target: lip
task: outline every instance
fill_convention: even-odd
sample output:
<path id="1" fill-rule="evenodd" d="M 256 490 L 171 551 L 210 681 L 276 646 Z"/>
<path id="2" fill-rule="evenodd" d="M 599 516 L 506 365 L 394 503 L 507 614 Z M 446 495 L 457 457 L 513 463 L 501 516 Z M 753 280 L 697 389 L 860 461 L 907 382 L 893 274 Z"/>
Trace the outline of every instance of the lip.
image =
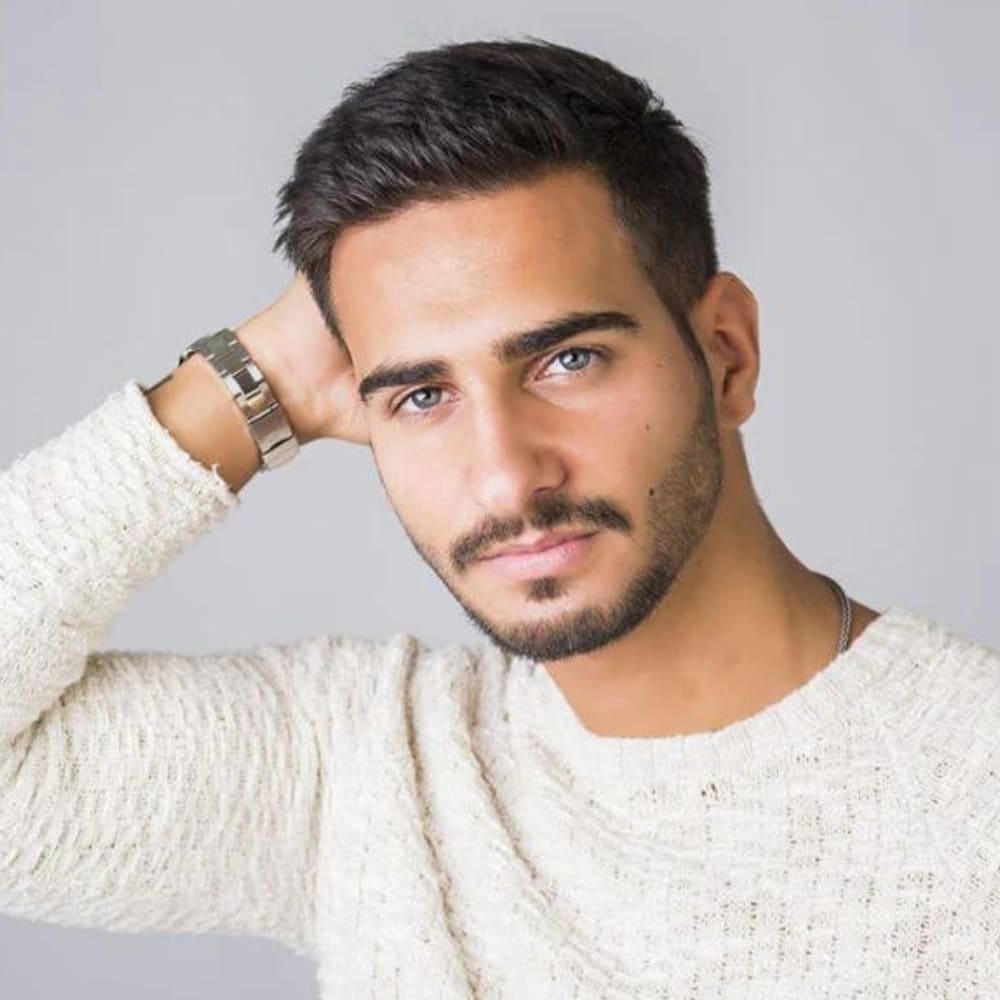
<path id="1" fill-rule="evenodd" d="M 522 545 L 517 545 L 504 548 L 491 555 L 483 557 L 483 559 L 492 559 L 500 556 L 529 554 L 539 552 L 556 546 L 564 542 L 587 535 L 594 532 L 551 532 L 536 539 L 533 543 Z"/>
<path id="2" fill-rule="evenodd" d="M 494 556 L 484 558 L 482 562 L 492 569 L 506 575 L 517 577 L 564 571 L 576 565 L 590 550 L 597 532 L 583 534 L 558 536 L 555 541 L 546 543 L 544 538 L 527 550 L 512 551 L 508 550 Z"/>

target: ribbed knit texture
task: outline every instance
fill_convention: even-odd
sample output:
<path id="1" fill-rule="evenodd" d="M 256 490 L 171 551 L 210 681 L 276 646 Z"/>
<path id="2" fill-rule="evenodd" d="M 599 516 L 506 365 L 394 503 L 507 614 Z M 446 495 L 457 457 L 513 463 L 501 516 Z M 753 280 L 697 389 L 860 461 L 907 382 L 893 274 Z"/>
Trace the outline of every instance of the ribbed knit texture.
<path id="1" fill-rule="evenodd" d="M 244 501 L 185 451 L 155 418 L 138 382 L 129 381 L 62 433 L 15 460 L 0 476 L 0 911 L 27 919 L 113 930 L 241 933 L 268 937 L 315 961 L 322 1000 L 492 1000 L 909 998 L 1000 997 L 1000 653 L 909 609 L 892 605 L 813 679 L 755 715 L 714 732 L 658 738 L 607 738 L 586 731 L 542 664 L 506 656 L 494 645 L 429 647 L 406 632 L 381 640 L 321 633 L 291 642 L 196 655 L 96 649 L 133 592 Z"/>

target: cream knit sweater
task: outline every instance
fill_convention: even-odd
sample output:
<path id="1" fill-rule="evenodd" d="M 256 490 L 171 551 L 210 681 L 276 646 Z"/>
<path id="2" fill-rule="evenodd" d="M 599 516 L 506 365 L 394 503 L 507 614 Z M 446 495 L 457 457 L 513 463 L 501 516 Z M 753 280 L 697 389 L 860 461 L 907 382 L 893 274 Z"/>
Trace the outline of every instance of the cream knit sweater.
<path id="1" fill-rule="evenodd" d="M 487 646 L 429 648 L 405 632 L 380 641 L 330 634 L 212 654 L 95 650 L 132 593 L 243 501 L 177 444 L 151 412 L 140 384 L 130 380 L 63 433 L 16 459 L 0 476 L 0 911 L 23 918 L 120 931 L 220 932 L 267 936 L 314 960 L 323 1000 L 755 998 L 1000 998 L 1000 654 L 902 606 L 892 606 L 820 673 L 775 704 L 719 731 L 653 739 L 600 737 L 585 730 L 543 667 Z"/>

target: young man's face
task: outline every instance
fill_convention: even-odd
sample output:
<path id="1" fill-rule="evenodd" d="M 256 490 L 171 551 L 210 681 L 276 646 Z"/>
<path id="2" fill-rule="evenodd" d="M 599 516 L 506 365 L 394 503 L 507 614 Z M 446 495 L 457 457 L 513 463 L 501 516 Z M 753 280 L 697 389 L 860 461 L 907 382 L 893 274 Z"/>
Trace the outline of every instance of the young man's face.
<path id="1" fill-rule="evenodd" d="M 602 182 L 585 171 L 566 171 L 490 195 L 412 206 L 391 219 L 350 229 L 337 240 L 331 258 L 331 282 L 337 314 L 362 387 L 381 369 L 440 360 L 447 369 L 411 372 L 405 385 L 389 379 L 366 398 L 370 443 L 385 490 L 414 546 L 481 630 L 508 652 L 548 662 L 598 649 L 637 626 L 656 606 L 703 535 L 716 509 L 723 469 L 712 390 L 638 265 Z M 504 546 L 525 544 L 548 532 L 592 533 L 571 558 L 558 564 L 483 558 Z M 520 350 L 494 351 L 494 343 L 573 314 L 606 313 L 607 323 L 559 341 L 521 341 Z"/>

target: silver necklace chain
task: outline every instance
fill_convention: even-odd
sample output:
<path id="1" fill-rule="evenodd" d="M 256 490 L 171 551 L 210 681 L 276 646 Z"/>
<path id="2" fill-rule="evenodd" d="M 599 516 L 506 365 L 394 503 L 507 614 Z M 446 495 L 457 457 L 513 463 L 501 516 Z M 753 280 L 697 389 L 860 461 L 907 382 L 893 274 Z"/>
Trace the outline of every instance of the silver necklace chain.
<path id="1" fill-rule="evenodd" d="M 853 613 L 850 602 L 842 587 L 832 578 L 822 573 L 816 574 L 828 582 L 837 595 L 841 606 L 841 619 L 838 646 L 838 655 L 847 649 L 851 630 Z"/>

